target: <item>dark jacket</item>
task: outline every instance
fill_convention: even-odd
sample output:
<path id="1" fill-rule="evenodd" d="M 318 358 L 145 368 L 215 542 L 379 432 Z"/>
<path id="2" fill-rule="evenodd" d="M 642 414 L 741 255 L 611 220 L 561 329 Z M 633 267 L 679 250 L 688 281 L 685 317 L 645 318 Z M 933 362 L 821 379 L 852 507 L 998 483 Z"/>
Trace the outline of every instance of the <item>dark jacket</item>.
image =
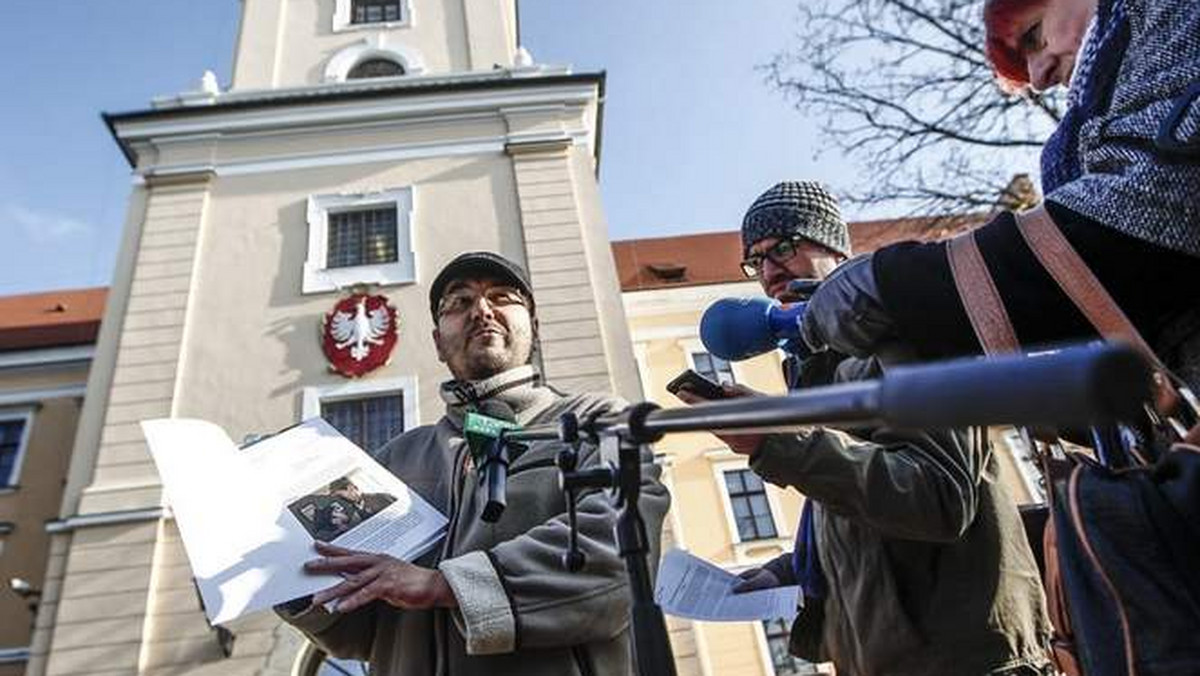
<path id="1" fill-rule="evenodd" d="M 1048 202 L 1048 212 L 1076 250 L 1165 363 L 1195 387 L 1200 385 L 1200 302 L 1195 289 L 1200 289 L 1200 260 L 1188 254 L 1170 251 L 1117 231 L 1062 206 Z M 957 292 L 949 266 L 946 242 L 924 243 L 907 242 L 882 248 L 873 254 L 870 262 L 883 312 L 890 317 L 897 339 L 915 348 L 926 360 L 977 353 L 981 350 Z M 976 231 L 976 239 L 1021 343 L 1029 348 L 1097 337 L 1094 329 L 1042 267 L 1018 232 L 1013 215 L 1006 211 Z"/>
<path id="2" fill-rule="evenodd" d="M 1049 625 L 1039 573 L 1014 502 L 997 476 L 999 466 L 982 431 L 909 431 L 863 428 L 848 432 L 818 428 L 802 434 L 769 436 L 751 458 L 752 469 L 770 483 L 796 489 L 814 502 L 816 543 L 829 595 L 823 600 L 823 627 L 819 640 L 799 634 L 814 625 L 799 620 L 793 628 L 793 649 L 820 642 L 820 658 L 832 660 L 842 676 L 983 676 L 1023 665 L 1038 669 L 1046 666 Z M 863 360 L 847 359 L 836 366 L 838 381 L 857 380 L 873 372 Z"/>
<path id="3" fill-rule="evenodd" d="M 1045 665 L 1049 627 L 1039 575 L 1013 500 L 996 476 L 998 464 L 980 433 L 875 431 L 861 440 L 833 430 L 819 429 L 808 435 L 771 436 L 751 463 L 754 470 L 770 483 L 794 487 L 818 503 L 814 514 L 819 556 L 830 592 L 824 603 L 823 656 L 834 662 L 841 676 L 980 676 L 1023 665 L 1039 668 Z"/>

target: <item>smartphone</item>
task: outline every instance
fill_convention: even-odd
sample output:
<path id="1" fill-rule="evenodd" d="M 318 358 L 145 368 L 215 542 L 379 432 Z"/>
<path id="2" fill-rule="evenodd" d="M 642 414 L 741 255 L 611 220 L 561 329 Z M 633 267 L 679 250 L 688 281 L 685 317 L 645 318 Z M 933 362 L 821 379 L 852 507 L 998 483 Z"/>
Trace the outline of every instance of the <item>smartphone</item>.
<path id="1" fill-rule="evenodd" d="M 681 390 L 686 390 L 700 397 L 711 400 L 722 399 L 728 397 L 725 391 L 719 384 L 691 369 L 687 369 L 667 384 L 666 388 L 669 393 L 676 394 Z"/>

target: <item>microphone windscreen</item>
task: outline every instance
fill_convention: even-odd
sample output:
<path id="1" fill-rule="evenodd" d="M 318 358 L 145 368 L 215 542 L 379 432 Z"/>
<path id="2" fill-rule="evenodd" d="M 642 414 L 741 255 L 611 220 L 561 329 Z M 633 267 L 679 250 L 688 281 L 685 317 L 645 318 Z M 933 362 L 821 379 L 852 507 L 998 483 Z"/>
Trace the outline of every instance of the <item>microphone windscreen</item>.
<path id="1" fill-rule="evenodd" d="M 769 319 L 774 302 L 764 298 L 725 298 L 714 302 L 703 314 L 700 325 L 701 340 L 708 352 L 728 361 L 738 361 L 768 352 L 778 347 L 779 342 L 772 330 Z"/>

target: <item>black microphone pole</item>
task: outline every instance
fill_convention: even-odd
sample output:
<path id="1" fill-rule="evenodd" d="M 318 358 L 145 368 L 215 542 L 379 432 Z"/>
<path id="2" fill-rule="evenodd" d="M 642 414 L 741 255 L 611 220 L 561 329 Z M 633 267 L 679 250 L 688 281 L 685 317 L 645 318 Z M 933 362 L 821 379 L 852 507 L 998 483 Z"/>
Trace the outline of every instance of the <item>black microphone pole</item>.
<path id="1" fill-rule="evenodd" d="M 585 563 L 584 555 L 577 545 L 575 492 L 590 488 L 611 488 L 616 490 L 616 505 L 619 509 L 615 532 L 619 553 L 626 565 L 632 598 L 631 619 L 633 657 L 638 676 L 676 676 L 675 665 L 663 612 L 655 601 L 647 558 L 650 552 L 650 540 L 639 507 L 644 442 L 625 434 L 618 436 L 618 464 L 614 466 L 576 470 L 577 454 L 569 449 L 560 454 L 558 461 L 567 498 L 571 535 L 564 563 L 569 570 L 580 570 Z M 593 425 L 595 418 L 580 419 L 573 414 L 565 414 L 560 421 L 560 439 L 574 446 L 586 438 L 582 433 Z M 637 419 L 658 409 L 654 404 L 644 403 L 631 406 L 626 412 L 631 419 Z M 586 440 L 597 444 L 602 442 L 594 435 L 587 435 Z"/>
<path id="2" fill-rule="evenodd" d="M 1136 420 L 1151 397 L 1150 371 L 1144 359 L 1128 346 L 1110 344 L 1069 348 L 1031 356 L 1019 355 L 982 359 L 966 359 L 890 369 L 880 379 L 794 391 L 786 396 L 744 397 L 652 412 L 635 418 L 626 411 L 591 420 L 584 431 L 588 436 L 629 435 L 640 442 L 652 442 L 671 432 L 765 430 L 806 425 L 883 425 L 895 428 L 922 429 L 1010 424 L 1020 426 L 1089 426 L 1096 423 Z"/>

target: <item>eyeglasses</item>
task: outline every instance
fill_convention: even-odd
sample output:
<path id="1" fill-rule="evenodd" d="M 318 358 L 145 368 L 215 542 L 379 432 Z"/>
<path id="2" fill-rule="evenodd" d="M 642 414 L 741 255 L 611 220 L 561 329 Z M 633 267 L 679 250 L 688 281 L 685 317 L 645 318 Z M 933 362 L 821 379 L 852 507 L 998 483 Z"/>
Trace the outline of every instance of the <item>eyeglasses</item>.
<path id="1" fill-rule="evenodd" d="M 798 253 L 800 244 L 804 238 L 794 237 L 789 239 L 782 240 L 762 252 L 751 253 L 746 259 L 741 262 L 741 268 L 746 277 L 753 278 L 761 275 L 764 262 L 767 258 L 780 265 L 791 259 Z"/>
<path id="2" fill-rule="evenodd" d="M 467 311 L 476 304 L 481 297 L 487 301 L 493 308 L 509 306 L 519 304 L 524 306 L 528 304 L 523 293 L 516 288 L 505 286 L 495 286 L 487 289 L 480 293 L 465 288 L 449 292 L 443 296 L 438 305 L 438 316 L 462 314 Z"/>

